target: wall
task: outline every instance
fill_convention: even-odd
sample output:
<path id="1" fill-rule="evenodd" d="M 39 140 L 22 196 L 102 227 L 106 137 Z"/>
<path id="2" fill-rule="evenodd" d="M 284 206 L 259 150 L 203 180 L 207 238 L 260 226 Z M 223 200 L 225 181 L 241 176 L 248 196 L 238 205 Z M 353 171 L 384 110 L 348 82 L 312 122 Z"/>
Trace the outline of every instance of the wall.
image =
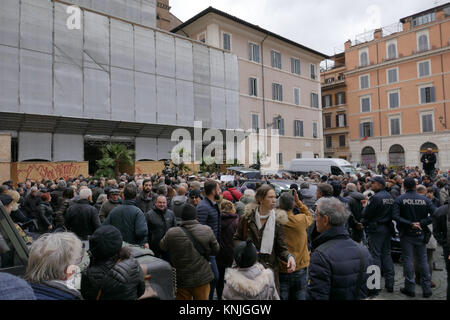
<path id="1" fill-rule="evenodd" d="M 0 134 L 0 183 L 4 183 L 2 182 L 7 181 L 10 179 L 10 173 L 11 151 L 11 136 L 6 134 Z"/>
<path id="2" fill-rule="evenodd" d="M 23 182 L 27 179 L 36 180 L 48 179 L 52 180 L 62 178 L 66 179 L 79 176 L 80 174 L 87 178 L 88 174 L 88 162 L 18 162 L 16 163 L 12 163 L 11 168 L 11 177 L 14 182 Z"/>

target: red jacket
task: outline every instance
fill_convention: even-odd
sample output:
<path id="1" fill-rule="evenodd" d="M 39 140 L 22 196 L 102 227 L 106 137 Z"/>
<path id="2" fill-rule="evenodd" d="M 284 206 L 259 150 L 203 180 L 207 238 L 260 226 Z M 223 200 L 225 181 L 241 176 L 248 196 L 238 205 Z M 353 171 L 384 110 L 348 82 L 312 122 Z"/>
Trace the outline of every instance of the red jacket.
<path id="1" fill-rule="evenodd" d="M 241 192 L 240 192 L 234 188 L 230 188 L 228 189 L 222 193 L 223 197 L 228 200 L 232 202 L 235 200 L 235 202 L 238 202 L 242 196 Z M 234 195 L 234 199 L 233 198 Z"/>

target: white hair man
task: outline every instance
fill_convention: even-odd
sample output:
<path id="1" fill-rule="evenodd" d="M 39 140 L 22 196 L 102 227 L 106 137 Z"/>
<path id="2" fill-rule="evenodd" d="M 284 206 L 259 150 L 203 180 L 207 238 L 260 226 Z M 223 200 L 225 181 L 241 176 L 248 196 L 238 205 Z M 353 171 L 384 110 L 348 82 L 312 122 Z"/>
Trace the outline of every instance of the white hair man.
<path id="1" fill-rule="evenodd" d="M 77 201 L 67 209 L 65 220 L 65 225 L 67 229 L 73 232 L 83 240 L 87 240 L 88 236 L 92 235 L 97 228 L 101 225 L 97 209 L 90 204 L 92 200 L 92 191 L 87 188 L 85 189 L 81 189 L 79 195 L 79 200 Z"/>
<path id="2" fill-rule="evenodd" d="M 45 234 L 35 241 L 33 243 L 30 250 L 27 269 L 24 279 L 29 282 L 33 290 L 37 300 L 81 300 L 81 294 L 67 282 L 75 276 L 77 269 L 77 265 L 81 262 L 82 256 L 82 246 L 81 242 L 75 234 L 66 232 L 59 232 L 57 233 Z"/>

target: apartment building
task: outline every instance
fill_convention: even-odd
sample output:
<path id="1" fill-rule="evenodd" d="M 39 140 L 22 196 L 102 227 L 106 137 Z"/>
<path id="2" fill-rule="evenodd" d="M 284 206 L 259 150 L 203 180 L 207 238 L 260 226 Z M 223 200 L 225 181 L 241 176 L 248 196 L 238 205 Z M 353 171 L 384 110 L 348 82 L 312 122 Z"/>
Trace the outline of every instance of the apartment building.
<path id="1" fill-rule="evenodd" d="M 385 29 L 378 29 L 373 32 L 373 37 L 370 41 L 353 43 L 349 40 L 345 44 L 345 52 L 348 116 L 351 161 L 374 167 L 378 162 L 393 166 L 413 166 L 420 165 L 420 156 L 430 146 L 438 156 L 438 168 L 450 169 L 450 110 L 448 110 L 450 93 L 450 2 L 413 15 L 400 19 L 399 30 L 393 33 L 387 33 Z"/>
<path id="2" fill-rule="evenodd" d="M 341 158 L 349 161 L 350 152 L 348 138 L 349 128 L 347 122 L 347 112 L 346 95 L 347 87 L 344 72 L 346 71 L 345 60 L 345 53 L 343 52 L 330 57 L 334 64 L 331 67 L 324 69 L 321 73 L 322 97 L 324 141 L 324 156 L 331 158 Z"/>
<path id="3" fill-rule="evenodd" d="M 280 134 L 279 151 L 277 161 L 280 166 L 294 158 L 302 158 L 323 157 L 322 115 L 319 64 L 327 55 L 309 48 L 214 8 L 210 7 L 171 31 L 236 54 L 238 58 L 239 74 L 240 106 L 240 125 L 242 129 L 279 129 Z M 256 161 L 256 154 L 246 156 L 246 164 Z M 214 99 L 224 99 L 218 96 Z"/>

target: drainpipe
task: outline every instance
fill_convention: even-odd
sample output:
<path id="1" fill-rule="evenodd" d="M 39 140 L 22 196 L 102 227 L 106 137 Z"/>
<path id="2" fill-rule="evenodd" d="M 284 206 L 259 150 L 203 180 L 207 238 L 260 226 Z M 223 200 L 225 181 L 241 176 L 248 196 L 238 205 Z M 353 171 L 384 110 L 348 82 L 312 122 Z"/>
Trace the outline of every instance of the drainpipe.
<path id="1" fill-rule="evenodd" d="M 266 34 L 266 35 L 264 38 L 261 42 L 261 59 L 262 79 L 262 91 L 263 111 L 263 121 L 264 129 L 266 129 L 266 125 L 267 125 L 266 121 L 265 106 L 265 86 L 264 67 L 264 46 L 263 48 L 265 40 L 268 38 L 269 34 Z"/>

